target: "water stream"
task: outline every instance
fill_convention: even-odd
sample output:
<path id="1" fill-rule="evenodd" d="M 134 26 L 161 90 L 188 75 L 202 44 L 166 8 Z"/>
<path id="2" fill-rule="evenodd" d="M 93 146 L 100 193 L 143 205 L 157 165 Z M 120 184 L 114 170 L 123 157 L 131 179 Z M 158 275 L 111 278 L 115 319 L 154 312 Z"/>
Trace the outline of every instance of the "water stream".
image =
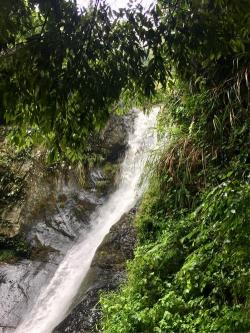
<path id="1" fill-rule="evenodd" d="M 143 190 L 139 185 L 141 177 L 149 151 L 154 146 L 155 138 L 152 130 L 154 126 L 158 109 L 154 108 L 148 116 L 139 111 L 135 120 L 133 132 L 129 134 L 129 147 L 121 167 L 121 173 L 118 187 L 105 203 L 94 212 L 91 218 L 91 227 L 89 232 L 82 235 L 77 243 L 70 249 L 61 263 L 50 281 L 41 291 L 35 303 L 15 331 L 17 333 L 51 333 L 54 327 L 62 321 L 70 306 L 72 301 L 89 269 L 92 260 L 98 247 L 110 229 L 121 217 L 125 213 L 135 206 Z"/>

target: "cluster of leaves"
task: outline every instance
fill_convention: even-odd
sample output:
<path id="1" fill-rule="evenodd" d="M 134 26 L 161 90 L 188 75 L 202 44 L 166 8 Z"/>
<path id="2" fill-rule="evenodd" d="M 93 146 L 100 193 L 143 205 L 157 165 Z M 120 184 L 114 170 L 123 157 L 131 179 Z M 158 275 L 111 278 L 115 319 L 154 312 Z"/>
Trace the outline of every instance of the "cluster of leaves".
<path id="1" fill-rule="evenodd" d="M 200 1 L 194 0 L 177 1 L 173 0 L 159 0 L 161 11 L 161 29 L 165 42 L 165 53 L 171 59 L 176 71 L 183 81 L 191 83 L 194 89 L 203 84 L 214 86 L 221 83 L 221 79 L 230 79 L 240 66 L 242 69 L 243 63 L 248 66 L 248 58 L 245 54 L 249 52 L 249 20 L 250 4 L 248 0 L 237 1 L 233 0 L 218 0 L 214 1 L 204 0 Z"/>
<path id="2" fill-rule="evenodd" d="M 26 173 L 22 171 L 22 167 L 29 157 L 30 156 L 29 151 L 24 151 L 17 153 L 9 146 L 5 144 L 1 143 L 0 158 L 0 213 L 6 208 L 11 206 L 24 198 L 25 191 L 24 191 L 26 179 Z"/>
<path id="3" fill-rule="evenodd" d="M 250 5 L 248 1 L 219 0 L 215 1 L 162 1 L 159 7 L 161 14 L 161 29 L 165 43 L 164 54 L 172 76 L 168 80 L 168 90 L 163 99 L 166 105 L 164 111 L 159 115 L 158 126 L 159 137 L 163 139 L 163 146 L 151 167 L 152 173 L 148 191 L 145 195 L 136 220 L 137 224 L 139 243 L 135 253 L 135 258 L 128 266 L 128 279 L 120 291 L 102 296 L 103 318 L 103 332 L 108 333 L 120 332 L 125 333 L 163 333 L 248 332 L 250 328 L 250 254 L 249 249 L 250 229 L 249 225 L 250 171 L 249 61 Z"/>
<path id="4" fill-rule="evenodd" d="M 109 333 L 118 332 L 126 333 L 139 332 L 187 332 L 247 332 L 250 328 L 249 316 L 250 306 L 250 255 L 248 243 L 250 235 L 249 221 L 250 213 L 249 206 L 250 192 L 249 183 L 240 183 L 235 180 L 225 182 L 203 195 L 202 202 L 193 212 L 176 219 L 167 218 L 163 208 L 155 216 L 155 205 L 150 199 L 143 203 L 147 206 L 147 211 L 141 209 L 137 221 L 144 240 L 137 249 L 134 261 L 129 264 L 129 280 L 119 293 L 110 294 L 102 299 L 105 320 L 103 324 L 104 331 Z M 145 220 L 150 220 L 159 227 L 152 240 L 152 231 L 145 227 Z M 154 196 L 155 200 L 160 201 L 159 192 L 155 191 Z"/>
<path id="5" fill-rule="evenodd" d="M 12 142 L 20 146 L 27 146 L 35 142 L 50 145 L 52 160 L 63 154 L 74 160 L 85 157 L 91 153 L 90 138 L 103 127 L 111 112 L 117 107 L 121 93 L 128 90 L 132 93 L 151 95 L 155 89 L 157 78 L 165 79 L 163 60 L 151 55 L 150 63 L 146 67 L 146 63 L 150 49 L 161 42 L 160 35 L 153 36 L 156 26 L 152 17 L 144 13 L 140 5 L 132 9 L 126 9 L 115 12 L 103 2 L 96 1 L 95 5 L 79 12 L 75 1 L 57 0 L 20 0 L 16 5 L 18 9 L 15 15 L 12 15 L 13 8 L 1 3 L 2 16 L 1 23 L 9 32 L 7 40 L 0 45 L 0 102 L 1 122 L 13 126 Z M 22 13 L 23 19 L 19 17 Z"/>
<path id="6" fill-rule="evenodd" d="M 249 221 L 250 177 L 248 132 L 244 123 L 234 124 L 224 139 L 223 149 L 220 145 L 221 141 L 216 136 L 216 126 L 210 131 L 210 145 L 207 140 L 205 122 L 207 109 L 203 106 L 210 104 L 203 94 L 188 96 L 176 100 L 172 94 L 167 97 L 167 107 L 159 118 L 159 137 L 163 136 L 167 126 L 169 143 L 165 144 L 151 167 L 153 171 L 148 191 L 145 195 L 137 217 L 137 225 L 139 244 L 135 253 L 135 258 L 128 266 L 128 280 L 119 292 L 104 295 L 101 302 L 104 314 L 102 331 L 109 333 L 120 332 L 124 333 L 141 332 L 145 333 L 190 332 L 248 332 L 250 328 L 250 265 L 249 240 L 250 234 Z M 218 152 L 224 150 L 228 161 L 223 160 Z M 197 112 L 197 122 L 192 124 L 192 115 Z M 198 116 L 197 108 L 204 111 Z M 184 95 L 182 89 L 177 92 Z M 231 140 L 237 136 L 240 140 Z M 173 123 L 178 124 L 177 130 Z"/>
<path id="7" fill-rule="evenodd" d="M 4 262 L 17 260 L 19 258 L 25 258 L 29 257 L 31 253 L 31 249 L 29 244 L 28 243 L 23 237 L 19 236 L 16 236 L 7 240 L 5 237 L 0 237 L 0 261 L 4 261 Z"/>

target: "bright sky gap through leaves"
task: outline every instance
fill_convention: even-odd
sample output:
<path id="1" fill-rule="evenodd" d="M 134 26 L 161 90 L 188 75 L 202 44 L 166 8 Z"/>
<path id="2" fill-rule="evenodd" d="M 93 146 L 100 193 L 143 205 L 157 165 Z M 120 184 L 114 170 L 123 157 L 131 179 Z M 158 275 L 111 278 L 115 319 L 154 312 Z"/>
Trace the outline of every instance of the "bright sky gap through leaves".
<path id="1" fill-rule="evenodd" d="M 128 1 L 129 0 L 106 0 L 109 5 L 114 9 L 122 8 L 127 7 Z M 148 8 L 153 2 L 156 2 L 152 0 L 141 0 L 137 2 L 140 3 L 144 8 Z M 86 7 L 89 3 L 91 1 L 87 0 L 77 0 L 79 7 L 85 6 Z"/>

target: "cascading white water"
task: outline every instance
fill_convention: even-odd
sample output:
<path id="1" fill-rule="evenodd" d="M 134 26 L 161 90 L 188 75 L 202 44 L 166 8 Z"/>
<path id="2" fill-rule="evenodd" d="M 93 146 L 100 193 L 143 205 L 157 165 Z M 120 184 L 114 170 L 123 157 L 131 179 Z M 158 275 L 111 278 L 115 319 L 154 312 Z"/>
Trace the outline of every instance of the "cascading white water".
<path id="1" fill-rule="evenodd" d="M 89 269 L 92 260 L 98 247 L 110 229 L 121 217 L 125 213 L 133 208 L 141 194 L 142 190 L 138 186 L 149 150 L 153 147 L 155 139 L 151 129 L 154 127 L 158 108 L 154 108 L 148 116 L 139 111 L 135 120 L 133 133 L 129 133 L 129 147 L 121 168 L 121 177 L 119 185 L 117 189 L 102 206 L 98 208 L 91 218 L 91 228 L 89 232 L 83 236 L 77 244 L 68 252 L 56 271 L 48 285 L 44 287 L 30 312 L 16 329 L 15 333 L 51 333 L 53 329 L 64 317 L 72 301 Z"/>

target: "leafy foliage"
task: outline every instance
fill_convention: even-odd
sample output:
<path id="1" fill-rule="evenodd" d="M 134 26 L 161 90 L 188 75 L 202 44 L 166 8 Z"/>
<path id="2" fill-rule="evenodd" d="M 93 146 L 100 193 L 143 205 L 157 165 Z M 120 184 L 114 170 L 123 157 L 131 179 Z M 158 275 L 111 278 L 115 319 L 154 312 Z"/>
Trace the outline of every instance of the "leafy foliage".
<path id="1" fill-rule="evenodd" d="M 74 1 L 57 0 L 35 1 L 18 1 L 17 8 L 25 12 L 24 19 L 19 18 L 19 11 L 12 17 L 12 8 L 8 6 L 3 6 L 4 12 L 2 19 L 2 25 L 9 26 L 10 36 L 8 41 L 0 45 L 0 80 L 1 122 L 13 126 L 12 142 L 20 146 L 26 146 L 35 143 L 46 143 L 52 148 L 51 153 L 52 159 L 56 159 L 63 153 L 73 160 L 86 157 L 90 150 L 89 137 L 93 137 L 107 121 L 109 114 L 119 106 L 119 97 L 129 89 L 132 96 L 135 92 L 150 95 L 155 89 L 155 85 L 159 75 L 165 81 L 164 68 L 157 57 L 152 57 L 147 67 L 145 64 L 151 45 L 146 45 L 149 39 L 149 34 L 153 34 L 155 29 L 152 18 L 148 15 L 144 15 L 143 10 L 140 5 L 133 9 L 121 10 L 117 13 L 112 11 L 105 3 L 97 1 L 95 5 L 79 12 Z M 160 37 L 155 42 L 149 42 L 155 45 L 160 43 Z"/>
<path id="2" fill-rule="evenodd" d="M 239 183 L 235 180 L 226 180 L 213 189 L 205 192 L 202 196 L 202 203 L 194 210 L 187 214 L 183 214 L 177 219 L 168 218 L 167 206 L 161 204 L 161 209 L 157 209 L 157 216 L 155 212 L 155 202 L 161 203 L 161 193 L 156 189 L 151 192 L 150 197 L 146 197 L 137 218 L 137 222 L 140 234 L 141 244 L 137 249 L 134 261 L 129 264 L 129 279 L 127 283 L 119 293 L 107 296 L 102 300 L 105 317 L 104 332 L 245 332 L 250 328 L 249 318 L 250 272 L 249 249 L 248 243 L 250 230 L 249 225 L 249 202 L 250 190 L 248 182 Z M 153 230 L 148 228 L 148 220 L 152 220 Z M 152 231 L 156 235 L 152 239 Z"/>
<path id="3" fill-rule="evenodd" d="M 163 97 L 165 107 L 158 120 L 158 132 L 163 144 L 152 164 L 150 185 L 142 203 L 136 220 L 139 241 L 134 260 L 128 264 L 128 280 L 119 291 L 102 296 L 103 318 L 102 326 L 105 333 L 120 332 L 124 333 L 211 332 L 248 332 L 250 328 L 250 264 L 249 242 L 250 234 L 249 221 L 250 215 L 249 204 L 250 194 L 249 179 L 250 175 L 249 138 L 249 2 L 245 1 L 162 1 L 158 4 L 161 20 L 159 27 L 165 40 L 164 55 L 172 76 L 168 78 L 167 91 Z"/>
<path id="4" fill-rule="evenodd" d="M 5 237 L 0 237 L 0 262 L 11 262 L 15 261 L 19 258 L 27 258 L 30 256 L 31 252 L 31 248 L 27 241 L 22 237 L 20 236 L 16 236 L 14 237 L 9 239 L 3 238 Z"/>
<path id="5" fill-rule="evenodd" d="M 24 152 L 24 151 L 17 153 L 9 146 L 1 142 L 0 159 L 0 213 L 6 208 L 14 204 L 23 199 L 24 195 L 24 191 L 25 181 L 26 176 L 22 169 L 23 165 L 27 160 L 30 156 L 28 151 Z"/>

